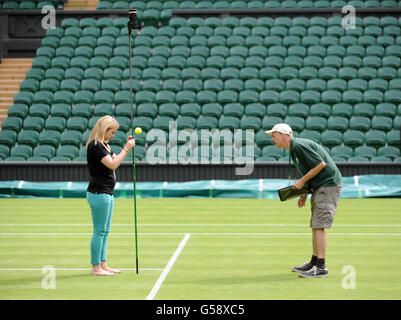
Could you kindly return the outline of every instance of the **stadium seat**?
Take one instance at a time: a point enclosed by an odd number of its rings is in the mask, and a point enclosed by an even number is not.
[[[353,150],[351,147],[345,146],[333,146],[330,151],[330,154],[333,156],[339,156],[343,158],[348,159],[353,156]]]
[[[15,157],[21,157],[26,160],[30,157],[32,156],[33,150],[31,146],[27,145],[19,144],[19,145],[12,147],[10,151],[10,156]]]
[[[332,130],[327,130],[321,133],[321,142],[324,146],[331,147],[340,145],[342,141],[342,134],[340,131]]]
[[[55,147],[50,145],[39,145],[33,149],[33,156],[38,157],[42,157],[48,160],[55,156]]]
[[[380,147],[385,145],[385,140],[386,134],[382,131],[376,130],[372,130],[365,133],[365,143],[367,146]]]
[[[19,145],[20,144],[28,145],[34,148],[38,143],[39,139],[39,134],[37,131],[31,130],[24,130],[20,132],[19,132],[17,137],[17,141]]]
[[[385,156],[390,158],[393,159],[400,156],[400,149],[394,146],[385,146],[379,148],[377,154],[379,156]]]

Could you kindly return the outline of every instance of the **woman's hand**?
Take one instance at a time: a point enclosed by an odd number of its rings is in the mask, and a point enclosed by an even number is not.
[[[126,144],[124,147],[127,151],[131,150],[135,145],[135,140],[132,136],[128,136]]]

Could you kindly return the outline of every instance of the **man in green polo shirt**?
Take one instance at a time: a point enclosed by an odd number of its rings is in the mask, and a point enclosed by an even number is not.
[[[296,181],[293,187],[300,190],[307,182],[312,190],[311,203],[311,215],[310,226],[312,229],[312,238],[313,252],[311,260],[297,267],[293,267],[291,271],[299,272],[299,276],[304,278],[327,277],[328,271],[325,265],[325,261],[327,244],[327,236],[325,229],[331,228],[336,210],[342,187],[342,178],[340,172],[331,157],[322,146],[311,140],[298,138],[293,138],[292,130],[290,126],[284,123],[279,123],[266,133],[270,135],[277,148],[281,148],[289,150],[292,159],[298,172],[303,176]],[[305,206],[307,196],[301,196],[298,201],[298,208]]]

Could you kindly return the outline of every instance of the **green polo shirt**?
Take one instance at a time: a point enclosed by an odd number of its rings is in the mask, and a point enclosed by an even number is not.
[[[298,172],[303,176],[309,171],[323,161],[326,163],[326,167],[313,178],[309,182],[312,189],[315,190],[322,186],[336,186],[342,183],[342,177],[340,172],[330,156],[322,146],[311,140],[299,138],[292,138],[290,144],[290,150],[293,161]]]

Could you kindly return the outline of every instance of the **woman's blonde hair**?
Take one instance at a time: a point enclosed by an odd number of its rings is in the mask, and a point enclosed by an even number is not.
[[[88,146],[90,142],[94,140],[96,145],[99,142],[103,144],[104,145],[106,149],[110,151],[108,147],[104,143],[105,133],[110,129],[116,129],[116,131],[119,127],[118,122],[112,117],[108,115],[106,115],[99,119],[96,123],[91,132],[91,134],[87,141],[86,146]]]

